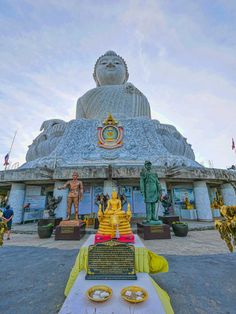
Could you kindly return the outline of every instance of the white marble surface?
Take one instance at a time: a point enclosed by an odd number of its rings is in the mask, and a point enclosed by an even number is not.
[[[60,314],[129,314],[133,313],[138,314],[164,314],[165,312],[162,304],[150,279],[149,275],[145,273],[137,273],[138,280],[108,280],[104,281],[100,280],[85,280],[85,271],[82,271],[78,276],[70,292],[59,313]],[[131,285],[140,286],[146,290],[148,294],[148,299],[144,302],[134,305],[123,300],[120,295],[121,290],[126,287]],[[106,285],[113,289],[113,295],[111,299],[102,303],[96,303],[91,301],[87,298],[86,291],[94,285]]]
[[[112,191],[114,191],[114,189],[117,193],[118,191],[118,186],[116,181],[114,180],[104,180],[103,194],[105,195],[108,194],[111,198]]]
[[[25,195],[25,184],[19,183],[13,183],[11,187],[8,204],[13,208],[14,214],[13,223],[21,223],[22,221],[23,210]]]
[[[58,205],[56,211],[56,217],[60,217],[65,218],[67,215],[67,198],[69,191],[70,190],[66,189],[58,190],[58,187],[62,187],[65,182],[58,181],[56,182],[55,182],[53,194],[54,197],[62,196],[62,200],[61,201]],[[73,204],[72,203],[72,213],[74,209]]]
[[[195,181],[194,184],[194,188],[195,202],[197,211],[197,215],[199,220],[211,221],[212,219],[212,211],[211,211],[209,195],[207,186],[205,181]]]
[[[197,210],[195,209],[188,210],[184,209],[181,209],[181,216],[183,219],[196,220],[197,220],[198,216],[197,218]]]
[[[236,205],[236,196],[235,191],[232,185],[228,183],[221,185],[221,190],[224,204],[230,206]]]
[[[26,186],[26,188],[25,195],[28,196],[42,195],[41,194],[42,187],[40,186],[35,186],[30,185]]]
[[[201,167],[194,159],[194,154],[191,147],[183,136],[172,126],[167,126],[162,124],[158,121],[139,117],[141,118],[125,119],[119,121],[124,129],[123,146],[110,150],[97,146],[98,138],[98,128],[101,124],[101,121],[97,120],[81,119],[68,122],[65,131],[56,147],[51,153],[37,159],[32,160],[20,167],[27,168],[44,167],[45,165],[50,168],[65,166],[76,166],[80,164],[98,165],[109,164],[123,165],[124,164],[131,165],[144,164],[144,160],[150,160],[155,166],[161,166]]]

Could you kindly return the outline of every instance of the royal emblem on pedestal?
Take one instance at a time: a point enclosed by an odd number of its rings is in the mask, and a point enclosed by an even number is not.
[[[117,120],[114,119],[110,113],[109,112],[107,119],[103,121],[103,125],[98,127],[98,145],[103,148],[110,149],[116,148],[122,146],[123,144],[123,140],[122,142],[123,136],[123,127],[119,125]]]

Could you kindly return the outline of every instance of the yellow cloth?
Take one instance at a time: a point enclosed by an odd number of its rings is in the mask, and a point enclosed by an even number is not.
[[[154,273],[163,272],[168,272],[168,264],[167,260],[163,257],[156,254],[144,247],[135,247],[135,268],[136,272]],[[67,297],[80,271],[83,270],[87,271],[88,249],[88,247],[82,247],[80,250],[75,263],[73,267],[68,281],[64,292]],[[161,298],[159,294],[157,295]]]
[[[161,288],[160,287],[150,276],[150,280],[151,280],[154,287],[155,288],[158,295],[161,301],[163,306],[166,313],[167,314],[174,314],[174,312],[171,305],[170,300],[170,298],[166,291]]]

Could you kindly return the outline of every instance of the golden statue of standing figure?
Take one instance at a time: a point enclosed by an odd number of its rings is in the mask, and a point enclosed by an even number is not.
[[[131,229],[130,222],[132,215],[130,207],[130,204],[129,204],[126,212],[122,210],[122,206],[121,201],[118,197],[117,192],[113,191],[112,196],[108,201],[107,207],[104,213],[102,211],[101,206],[99,206],[98,214],[99,226],[98,232],[95,236],[95,243],[107,241],[114,238],[121,242],[134,242],[134,236]]]
[[[223,220],[216,220],[215,222],[215,226],[216,228],[219,232],[221,237],[225,242],[230,252],[233,252],[234,248],[235,245],[236,247],[236,206],[222,206],[220,209],[221,216],[223,217]]]
[[[67,200],[67,220],[70,220],[71,214],[71,210],[72,204],[74,204],[75,212],[75,219],[78,220],[78,211],[79,201],[81,201],[83,197],[83,185],[82,181],[79,181],[78,178],[79,174],[75,171],[72,175],[72,180],[67,181],[63,186],[58,188],[58,190],[65,189],[69,187],[69,192]]]

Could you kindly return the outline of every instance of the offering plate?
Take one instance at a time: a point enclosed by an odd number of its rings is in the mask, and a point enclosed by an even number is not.
[[[135,286],[127,286],[121,290],[121,297],[125,300],[131,303],[139,303],[147,300],[148,296],[148,294],[146,290],[141,287]]]
[[[86,293],[88,298],[92,301],[97,302],[102,302],[106,301],[112,297],[112,289],[110,287],[103,285],[96,285],[89,288]],[[102,297],[100,292],[98,291],[108,293],[110,294],[107,296]]]

